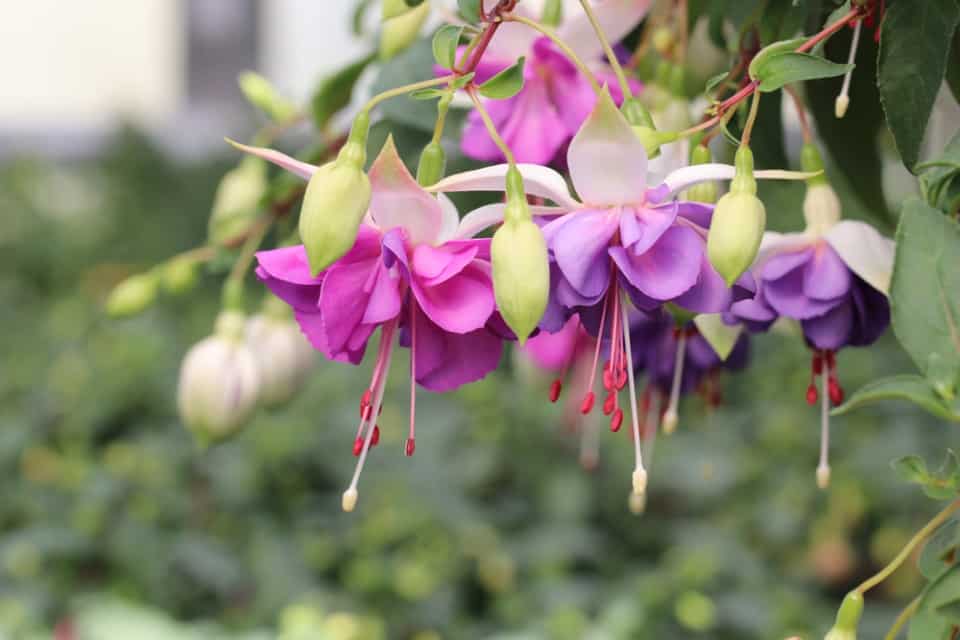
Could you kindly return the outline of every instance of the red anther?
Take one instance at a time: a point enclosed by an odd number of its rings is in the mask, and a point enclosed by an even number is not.
[[[558,399],[560,395],[562,388],[562,383],[560,379],[555,379],[551,384],[549,392],[549,398],[551,403],[555,403]]]
[[[415,451],[415,439],[411,437],[406,440],[405,449],[405,455],[408,457],[412,457]]]
[[[610,363],[608,361],[604,366],[602,373],[602,382],[605,389],[609,391],[613,389],[615,383],[615,379],[610,367]]]
[[[835,352],[829,350],[825,352],[826,363],[829,370],[832,370],[836,368]]]
[[[364,421],[369,420],[372,414],[372,406],[368,403],[361,411],[361,416]]]
[[[844,392],[842,388],[839,384],[836,379],[831,378],[828,382],[828,392],[831,403],[835,405],[838,405],[842,403],[844,398]]]
[[[364,442],[362,437],[357,437],[353,444],[353,455],[358,456],[361,454],[363,447]]]
[[[619,391],[624,389],[626,385],[627,381],[627,373],[625,369],[621,368],[617,373],[615,377],[615,385],[617,390]]]
[[[812,382],[808,387],[806,394],[806,401],[811,405],[815,405],[818,399],[818,395],[816,387]]]
[[[812,357],[812,363],[811,368],[814,375],[821,375],[823,368],[823,359],[820,353],[815,352]]]
[[[609,415],[615,410],[617,398],[615,393],[611,392],[606,397],[604,401],[603,408],[603,415]]]
[[[371,439],[371,446],[376,446],[380,439],[380,433],[379,426],[375,424],[373,431]]]
[[[612,432],[617,432],[620,430],[623,420],[623,410],[618,407],[611,417],[610,422],[610,428]]]
[[[361,409],[371,404],[372,392],[368,387],[363,394],[360,401],[360,405]]]
[[[584,397],[580,409],[581,413],[585,415],[589,414],[592,409],[594,405],[595,399],[595,395],[593,391],[589,391]]]

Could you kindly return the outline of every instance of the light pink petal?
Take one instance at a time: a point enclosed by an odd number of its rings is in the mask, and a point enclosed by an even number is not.
[[[561,206],[575,208],[580,205],[570,194],[566,181],[559,173],[547,167],[521,163],[516,165],[524,180],[525,192],[529,195],[546,198]],[[505,192],[505,179],[508,168],[508,164],[500,164],[449,176],[427,189],[431,192],[496,191]]]
[[[553,333],[542,331],[537,335],[529,339],[521,349],[538,367],[546,370],[559,372],[568,367],[578,350],[578,343],[581,339],[582,333],[579,317],[575,315],[569,318],[560,331]]]
[[[719,180],[732,180],[735,172],[734,166],[720,163],[709,163],[705,164],[692,165],[675,170],[666,176],[661,184],[651,190],[656,192],[655,202],[661,202],[690,187],[703,182]],[[801,172],[778,170],[761,170],[753,172],[755,179],[804,180],[817,175],[817,172]]]
[[[273,149],[249,146],[227,139],[227,142],[236,148],[249,154],[259,157],[272,163],[308,181],[319,167],[296,159]]]
[[[644,147],[613,102],[608,92],[604,91],[591,114],[572,141],[568,151],[568,164],[573,184],[583,202],[595,206],[621,205],[642,202],[646,187],[647,157]]]
[[[650,0],[596,0],[592,3],[599,25],[610,43],[616,43],[633,30],[646,14],[649,8]],[[598,54],[602,49],[596,34],[583,9],[578,4],[565,12],[563,21],[557,33],[580,57],[590,58]]]
[[[489,227],[502,222],[506,205],[501,202],[480,207],[470,212],[462,218],[454,237],[458,239],[465,239],[470,238]],[[559,207],[535,206],[531,204],[530,209],[533,217],[553,217],[565,214],[569,210]]]
[[[455,237],[459,226],[460,221],[459,212],[456,206],[449,197],[442,193],[438,193],[437,198],[443,214],[441,228],[435,244],[441,244]]]
[[[387,140],[369,172],[372,191],[370,206],[370,213],[376,225],[384,231],[399,227],[405,229],[411,242],[415,244],[434,242],[439,236],[444,224],[444,212],[439,202],[419,185],[410,173],[399,156],[391,135]]]

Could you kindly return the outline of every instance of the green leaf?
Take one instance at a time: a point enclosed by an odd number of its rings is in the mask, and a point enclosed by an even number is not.
[[[937,614],[945,618],[953,624],[960,624],[960,564],[956,564],[942,574],[931,584],[922,597],[920,608]]]
[[[882,25],[878,70],[878,85],[887,122],[904,165],[912,171],[918,159],[922,141],[938,90],[945,75],[947,59],[952,37],[960,17],[960,8],[956,0],[925,0],[921,2],[889,2]]]
[[[945,75],[945,79],[955,100],[960,101],[960,28],[953,35],[950,53],[949,53]]]
[[[939,528],[925,545],[918,561],[918,568],[923,576],[929,580],[933,580],[943,573],[953,563],[948,561],[954,558],[960,549],[960,521],[955,519],[947,522]]]
[[[493,99],[504,99],[509,98],[515,95],[522,89],[524,80],[523,73],[525,58],[521,56],[515,64],[500,72],[482,84],[478,88],[479,92],[485,97]]]
[[[918,197],[911,197],[902,205],[901,218],[896,237],[896,254],[891,289],[891,306],[893,325],[897,338],[919,368],[928,378],[932,374],[939,376],[945,367],[954,372],[960,371],[960,312],[958,308],[957,293],[960,289],[960,224],[930,207]],[[936,370],[931,370],[931,358],[935,355]]]
[[[800,46],[805,40],[804,38],[796,38],[772,43],[760,50],[752,60],[748,68],[748,73],[751,79],[758,79],[758,75],[771,58],[782,53],[792,52]]]
[[[903,374],[873,381],[854,392],[846,402],[832,411],[832,415],[841,415],[863,406],[884,400],[894,399],[905,400],[914,404],[934,415],[945,420],[960,421],[960,416],[954,414],[950,407],[944,402],[931,385],[924,377],[913,374]]]
[[[929,480],[930,476],[925,463],[923,459],[915,455],[905,456],[893,461],[891,465],[900,478],[908,482],[920,484],[924,484]]]
[[[770,55],[761,62],[753,71],[753,77],[760,81],[759,90],[765,92],[775,91],[787,84],[809,80],[827,78],[842,75],[854,67],[853,65],[837,64],[809,53],[783,52]]]
[[[350,103],[354,88],[360,76],[373,59],[374,55],[369,55],[354,62],[324,78],[314,92],[311,102],[312,115],[315,125],[318,129],[324,129],[332,117]]]
[[[472,81],[475,76],[475,72],[471,72],[466,74],[459,76],[455,79],[449,83],[451,88],[456,89],[460,89],[464,87]]]
[[[427,40],[421,40],[397,55],[381,66],[371,90],[374,94],[403,85],[424,80],[434,63],[431,42]],[[437,115],[435,106],[421,101],[396,99],[384,102],[377,108],[384,117],[432,133]]]
[[[451,25],[446,25],[437,30],[432,41],[432,48],[435,61],[443,68],[452,70],[456,63],[456,53],[463,30],[463,26]]]
[[[949,621],[936,613],[932,611],[924,610],[919,610],[910,621],[909,630],[907,640],[951,640],[952,636],[952,626]]]
[[[921,190],[930,206],[934,207],[946,212],[954,212],[960,204],[960,184],[955,184],[957,178],[960,174],[960,132],[951,139],[944,149],[940,157],[934,160],[919,164],[915,168],[919,174]]]
[[[473,24],[480,22],[481,17],[480,13],[482,0],[458,0],[458,4],[459,12],[466,22]]]

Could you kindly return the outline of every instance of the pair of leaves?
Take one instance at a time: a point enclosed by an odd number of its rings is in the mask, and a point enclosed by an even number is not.
[[[757,81],[759,90],[763,92],[771,92],[780,89],[785,85],[808,80],[828,78],[842,75],[853,68],[853,65],[834,63],[819,55],[795,51],[806,39],[792,39],[774,43],[761,50],[754,58],[749,66],[749,74],[752,80]]]
[[[947,68],[947,57],[956,27],[960,19],[960,3],[956,0],[924,0],[920,2],[889,2],[882,25],[877,81],[887,121],[904,165],[914,172],[929,117]]]
[[[931,498],[937,500],[948,500],[957,498],[960,494],[960,460],[954,450],[948,450],[947,459],[938,471],[929,470],[924,460],[918,456],[908,456],[895,460],[892,464],[894,469],[901,478],[908,482],[921,485],[925,493]]]
[[[525,60],[522,56],[515,64],[505,69],[478,86],[479,93],[485,97],[495,99],[504,99],[516,95],[523,87],[523,72]],[[465,27],[454,25],[446,25],[437,31],[432,41],[432,50],[435,61],[440,67],[451,70],[455,68],[457,49]],[[458,79],[452,88],[459,88],[466,85],[473,77],[471,73]],[[444,92],[428,94],[424,93],[422,97],[437,97]]]

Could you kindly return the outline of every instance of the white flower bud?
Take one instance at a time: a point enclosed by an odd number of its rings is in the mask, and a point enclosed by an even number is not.
[[[315,363],[314,351],[297,326],[290,318],[270,313],[263,313],[253,316],[246,324],[246,341],[257,362],[261,382],[260,393],[260,402],[264,407],[272,408],[285,404],[302,388]]]
[[[178,407],[184,424],[199,437],[206,440],[217,440],[233,434],[248,421],[256,409],[260,385],[260,378],[255,357],[243,340],[244,315],[234,311],[224,311],[218,316],[214,334],[193,346],[187,354],[181,367],[178,390]]]
[[[835,191],[828,183],[822,182],[808,186],[803,204],[803,210],[808,231],[818,236],[823,234],[841,220],[841,204]]]

